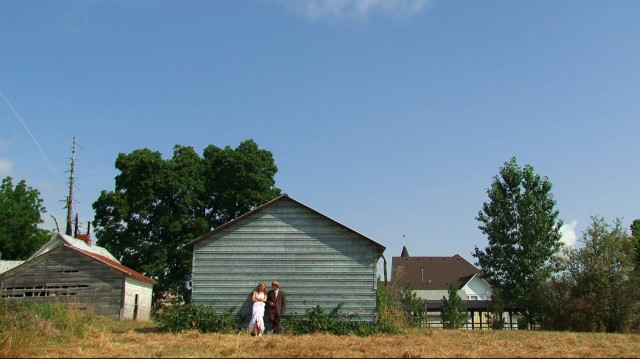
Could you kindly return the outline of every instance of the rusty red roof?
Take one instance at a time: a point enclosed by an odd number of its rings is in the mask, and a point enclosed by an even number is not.
[[[107,265],[119,271],[136,279],[144,281],[152,284],[156,284],[158,282],[153,279],[142,274],[124,265],[107,257],[91,252],[83,250],[73,246],[65,245],[65,247],[77,252],[83,254]]]

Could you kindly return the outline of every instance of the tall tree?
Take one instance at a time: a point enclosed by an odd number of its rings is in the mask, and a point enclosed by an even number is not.
[[[219,225],[227,222],[267,201],[272,199],[280,194],[280,190],[275,187],[274,177],[277,172],[277,168],[273,159],[272,153],[266,150],[259,149],[257,144],[250,140],[241,143],[235,150],[228,146],[221,148],[211,145],[204,149],[204,182],[206,197],[207,216],[212,225]]]
[[[632,223],[630,227],[631,227],[631,234],[633,238],[634,242],[635,254],[636,252],[635,261],[635,268],[636,272],[640,275],[640,219],[635,219]]]
[[[37,226],[43,222],[41,217],[46,211],[38,190],[30,187],[22,179],[14,188],[11,177],[5,177],[0,186],[0,251],[2,259],[20,260],[28,258],[32,254],[50,238],[52,233]]]
[[[494,287],[499,290],[505,304],[515,304],[522,308],[525,316],[531,319],[535,312],[535,299],[541,285],[554,271],[553,262],[562,247],[559,230],[563,222],[557,219],[558,211],[554,208],[556,203],[551,192],[551,182],[546,178],[536,174],[532,166],[519,167],[515,156],[501,168],[487,192],[490,201],[484,203],[476,219],[482,223],[478,226],[488,239],[488,245],[483,251],[476,246],[473,256],[477,258],[479,265]]]
[[[270,152],[259,148],[252,139],[243,142],[234,150],[227,146],[223,151],[214,146],[206,147],[203,159],[190,147],[175,145],[172,159],[164,160],[159,152],[143,149],[136,150],[129,154],[119,154],[115,164],[120,173],[115,179],[115,191],[103,191],[93,206],[95,213],[94,226],[98,244],[104,246],[126,265],[150,276],[159,282],[155,291],[172,290],[184,295],[188,294],[191,268],[191,252],[183,246],[208,231],[279,195],[280,191],[275,185],[274,177],[277,169]]]

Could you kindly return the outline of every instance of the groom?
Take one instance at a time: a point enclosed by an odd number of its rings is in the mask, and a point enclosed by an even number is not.
[[[280,325],[281,323],[281,319],[284,314],[286,305],[286,296],[284,292],[280,290],[280,286],[279,282],[274,280],[272,283],[272,289],[267,294],[267,305],[269,309],[269,320],[273,325],[273,330],[274,334],[279,334],[281,331]]]

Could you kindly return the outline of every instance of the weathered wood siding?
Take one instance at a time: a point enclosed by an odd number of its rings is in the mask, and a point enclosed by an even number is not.
[[[3,273],[0,288],[1,299],[35,301],[59,301],[63,303],[77,305],[99,315],[104,315],[119,318],[122,299],[123,274],[76,252],[59,247],[51,251],[33,259],[7,272]]]
[[[287,295],[287,314],[296,313],[302,315],[306,309],[319,305],[328,311],[343,303],[343,313],[357,313],[362,320],[375,321],[376,305],[376,264],[378,257],[374,243],[366,238],[307,208],[290,201],[279,201],[194,244],[192,282],[192,299],[195,304],[211,305],[220,313],[232,308],[248,322],[251,311],[251,293],[260,281],[265,282],[270,290],[272,280],[278,280]]]
[[[125,319],[148,320],[150,317],[151,312],[152,294],[153,285],[149,283],[133,279],[134,278],[127,277],[125,283],[125,299],[123,311],[121,318]],[[137,297],[137,306],[136,303],[136,295]]]

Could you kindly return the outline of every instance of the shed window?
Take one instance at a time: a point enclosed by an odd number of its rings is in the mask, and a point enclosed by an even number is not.
[[[50,284],[46,285],[6,287],[2,289],[1,297],[4,298],[37,297],[71,296],[77,295],[77,290],[80,288],[88,288],[90,285],[80,285],[58,284]]]

